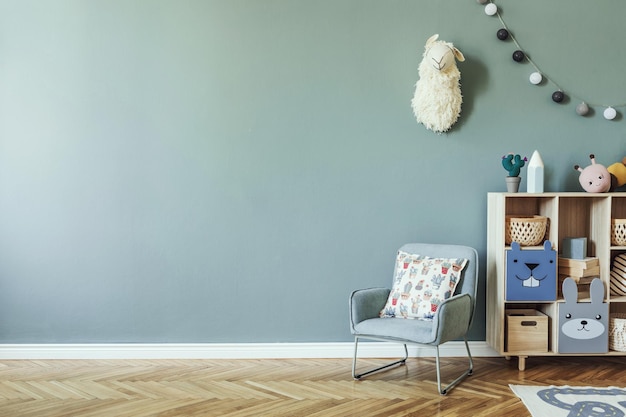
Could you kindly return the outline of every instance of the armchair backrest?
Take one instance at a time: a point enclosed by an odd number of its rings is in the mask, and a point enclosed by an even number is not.
[[[463,270],[461,278],[455,290],[455,294],[469,294],[472,298],[472,305],[475,306],[477,288],[478,274],[478,256],[477,251],[473,248],[468,246],[449,244],[417,243],[409,243],[402,246],[399,250],[413,254],[417,254],[434,258],[463,258],[469,261]]]

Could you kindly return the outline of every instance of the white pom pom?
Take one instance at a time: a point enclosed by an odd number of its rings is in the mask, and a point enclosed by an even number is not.
[[[603,116],[604,114],[605,119],[609,120],[613,120],[616,117],[617,113],[615,109],[611,107],[607,107],[604,111]]]
[[[529,79],[532,84],[536,85],[540,84],[543,78],[540,72],[534,72],[530,75]]]
[[[491,3],[489,3],[489,4],[485,6],[485,13],[490,16],[492,16],[496,14],[497,12],[497,7],[495,4]]]

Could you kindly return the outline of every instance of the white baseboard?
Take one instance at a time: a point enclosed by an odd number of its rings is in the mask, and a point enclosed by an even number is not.
[[[0,360],[70,359],[264,359],[287,358],[352,358],[355,345],[351,342],[339,342],[337,343],[244,343],[156,344],[0,344]],[[403,354],[401,345],[385,342],[360,342],[359,347],[359,357],[382,358],[397,357]],[[464,343],[453,341],[440,346],[440,355],[448,357],[466,356]],[[483,341],[469,342],[473,357],[489,357],[500,356]],[[410,357],[432,357],[436,354],[433,348],[409,346]]]

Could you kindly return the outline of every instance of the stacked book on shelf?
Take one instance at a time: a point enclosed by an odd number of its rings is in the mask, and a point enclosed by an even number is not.
[[[559,281],[562,282],[565,278],[570,277],[572,278],[580,285],[590,284],[592,280],[600,275],[600,269],[598,257],[587,257],[583,259],[575,259],[559,257],[558,262],[558,267]]]

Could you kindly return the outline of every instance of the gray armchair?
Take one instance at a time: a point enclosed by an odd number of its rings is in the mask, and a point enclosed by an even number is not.
[[[351,293],[349,300],[351,333],[355,336],[355,345],[352,372],[353,377],[358,380],[367,375],[397,365],[404,365],[408,357],[407,343],[435,347],[436,359],[437,382],[440,394],[445,395],[452,388],[473,372],[473,363],[467,339],[467,333],[471,325],[474,313],[478,275],[478,256],[476,250],[466,246],[442,244],[410,243],[401,247],[400,251],[432,257],[463,258],[468,260],[452,296],[441,303],[431,321],[399,318],[380,318],[379,313],[384,308],[391,290],[387,288],[373,288],[357,290]],[[404,358],[375,369],[360,373],[356,373],[358,346],[361,339],[395,342],[404,345]],[[442,390],[440,366],[439,346],[447,341],[464,339],[470,366],[467,370]]]

